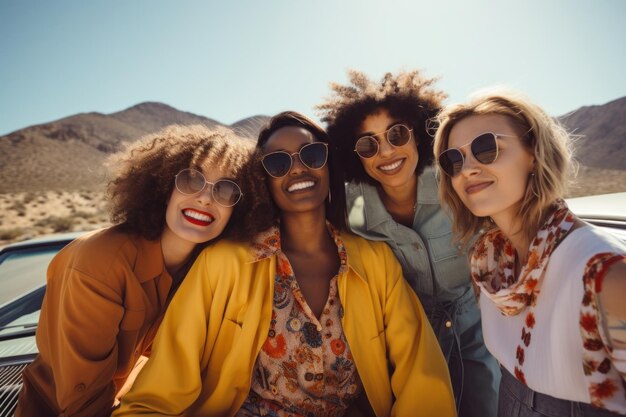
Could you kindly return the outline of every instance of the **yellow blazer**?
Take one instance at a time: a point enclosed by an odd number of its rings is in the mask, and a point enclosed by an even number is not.
[[[157,335],[151,357],[114,416],[148,415],[234,416],[249,393],[253,368],[258,354],[267,337],[271,318],[276,262],[275,255],[253,262],[249,246],[226,241],[222,241],[202,252],[172,301]],[[368,399],[377,416],[455,416],[455,405],[447,366],[438,344],[418,299],[403,278],[399,263],[386,244],[344,234],[342,238],[348,255],[348,269],[338,277],[339,295],[344,309],[343,328]]]

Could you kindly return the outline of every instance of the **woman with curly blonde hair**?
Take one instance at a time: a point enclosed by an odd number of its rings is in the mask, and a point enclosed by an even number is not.
[[[479,311],[471,287],[466,255],[452,240],[452,221],[441,206],[437,195],[438,177],[433,166],[433,123],[446,94],[433,88],[434,79],[424,77],[419,71],[386,74],[380,82],[373,81],[361,72],[351,71],[349,85],[332,84],[333,95],[318,106],[330,135],[338,143],[340,164],[347,184],[347,198],[350,228],[357,234],[368,239],[387,242],[401,264],[404,276],[421,301],[447,361],[460,416],[495,416],[499,370],[495,361],[485,348],[482,336]]]
[[[626,414],[626,310],[623,305],[626,294],[626,244],[575,217],[563,199],[571,164],[568,134],[555,120],[520,94],[501,89],[476,95],[467,103],[447,107],[439,117],[440,126],[435,139],[435,153],[444,176],[440,186],[441,199],[451,208],[457,236],[463,243],[480,230],[484,231],[474,245],[470,255],[472,278],[478,292],[485,343],[501,365],[503,375],[500,387],[499,416],[609,416]]]
[[[152,342],[165,310],[200,249],[221,236],[243,238],[269,226],[270,222],[265,201],[254,192],[254,179],[246,175],[253,146],[224,128],[212,130],[202,126],[173,126],[133,143],[123,152],[111,158],[111,163],[117,169],[108,189],[114,226],[82,236],[65,247],[51,262],[48,269],[46,294],[42,306],[37,334],[38,357],[24,371],[24,386],[20,396],[16,415],[41,417],[64,415],[91,417],[110,415],[114,403],[128,388],[150,351]]]

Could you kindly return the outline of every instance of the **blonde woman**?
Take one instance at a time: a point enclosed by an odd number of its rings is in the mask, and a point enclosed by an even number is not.
[[[467,103],[448,107],[439,116],[440,125],[435,142],[435,151],[443,176],[440,186],[440,197],[452,210],[456,234],[463,243],[481,229],[487,230],[475,244],[471,253],[471,268],[473,283],[478,290],[485,344],[504,369],[499,398],[499,416],[609,416],[626,414],[626,343],[624,323],[626,319],[626,248],[623,243],[577,218],[563,201],[571,160],[568,135],[555,120],[519,94],[497,90],[477,96]]]

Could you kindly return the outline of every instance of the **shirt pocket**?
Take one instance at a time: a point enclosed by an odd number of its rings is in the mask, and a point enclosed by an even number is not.
[[[453,235],[451,231],[450,231],[443,234],[436,236],[429,237],[429,245],[431,249],[433,261],[437,262],[456,257],[463,255],[458,244],[454,244],[453,239]]]

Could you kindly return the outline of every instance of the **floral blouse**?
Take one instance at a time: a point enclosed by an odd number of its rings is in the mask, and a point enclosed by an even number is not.
[[[338,296],[337,275],[331,279],[329,297],[318,321],[303,296],[289,261],[281,250],[279,229],[273,228],[258,239],[255,245],[255,259],[273,256],[277,257],[272,317],[268,336],[256,360],[250,392],[236,416],[341,416],[363,389],[341,325],[343,310]],[[328,225],[331,234],[337,247],[341,265],[338,274],[348,267],[346,251],[338,232]]]

